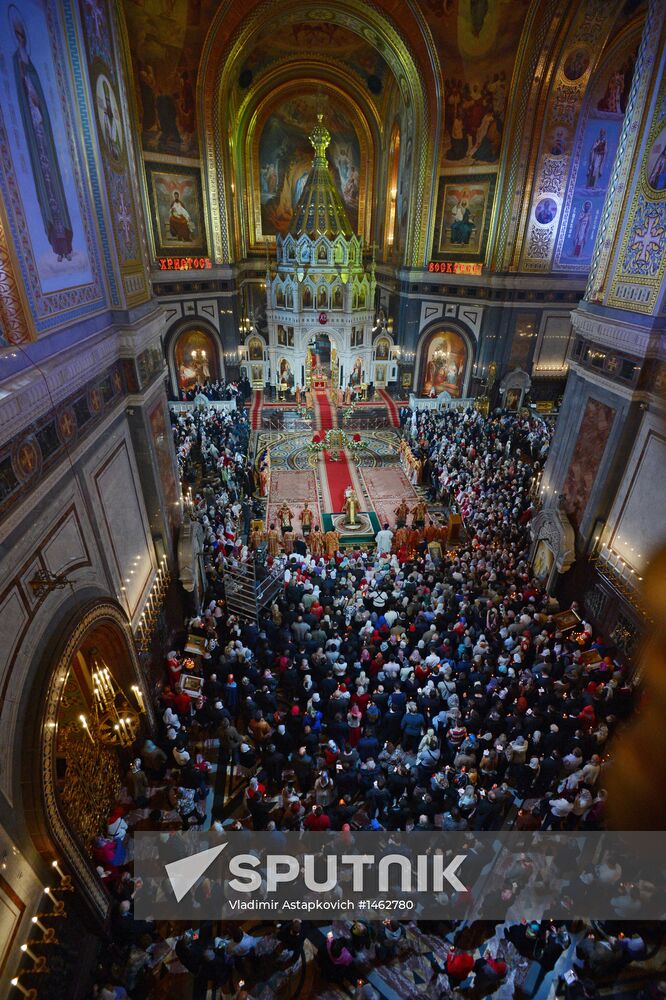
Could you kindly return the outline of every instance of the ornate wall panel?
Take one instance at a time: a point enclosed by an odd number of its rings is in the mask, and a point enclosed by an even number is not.
[[[600,223],[585,294],[585,298],[593,302],[602,302],[609,278],[608,272],[615,245],[614,236],[626,207],[626,193],[630,185],[629,179],[634,168],[634,157],[637,144],[641,137],[640,127],[652,79],[655,61],[658,55],[663,53],[663,33],[666,9],[661,0],[649,0],[647,15],[639,48],[621,134]]]
[[[585,273],[589,270],[609,179],[612,172],[630,92],[640,35],[638,31],[632,30],[612,50],[590,81],[580,122],[574,139],[564,128],[556,127],[549,139],[551,157],[545,160],[538,194],[564,195],[552,270]],[[565,151],[572,142],[574,146],[567,183]]]
[[[97,203],[91,203],[79,138],[87,144],[86,120],[79,117],[82,95],[80,75],[72,79],[68,57],[69,33],[61,17],[67,14],[66,4],[22,0],[21,5],[9,5],[0,37],[0,85],[4,91],[0,113],[0,189],[7,217],[7,241],[11,241],[37,331],[40,335],[105,307],[106,295],[94,221]]]
[[[131,617],[135,614],[152,580],[155,571],[153,547],[148,530],[147,519],[142,499],[138,491],[138,474],[129,452],[127,440],[123,437],[94,471],[92,476],[100,519],[106,534],[105,542],[118,588],[123,592]]]
[[[637,183],[621,243],[609,293],[605,303],[609,306],[647,314],[654,313],[660,306],[661,287],[666,271],[666,73],[664,69],[664,56],[662,51],[662,75],[646,143],[640,163]]]
[[[12,260],[6,236],[6,228],[3,222],[1,208],[0,211],[0,347],[9,344],[20,344],[32,340],[32,332],[28,317],[25,312],[21,298],[21,293],[16,281]]]
[[[542,129],[542,141],[529,203],[524,219],[525,226],[520,265],[523,271],[550,271],[558,232],[562,223],[562,210],[566,179],[572,166],[573,140],[583,100],[598,53],[602,50],[620,7],[618,0],[609,3],[598,0],[587,0],[578,12],[559,58],[550,93],[549,103]],[[581,249],[575,233],[565,246],[573,257]],[[590,217],[587,230],[594,224]],[[584,199],[579,206],[583,211]]]
[[[80,14],[85,39],[90,90],[115,240],[115,246],[124,287],[127,304],[132,305],[147,299],[150,294],[146,279],[139,203],[136,198],[136,173],[122,75],[119,71],[113,26],[105,3],[93,4],[80,0]]]

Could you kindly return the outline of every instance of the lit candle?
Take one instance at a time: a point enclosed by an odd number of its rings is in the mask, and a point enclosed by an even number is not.
[[[86,717],[84,715],[80,715],[79,717],[83,728],[86,732],[91,742],[94,744],[94,739],[89,729]]]
[[[11,985],[18,989],[22,994],[28,997],[32,996],[36,996],[36,990],[27,990],[20,982],[18,977],[14,977],[11,981]]]
[[[58,874],[61,879],[63,878],[63,873],[59,866],[58,861],[53,859],[52,863],[52,867],[56,870]]]
[[[24,944],[20,946],[20,950],[25,954],[27,954],[36,964],[39,960],[39,957],[31,950],[28,944]]]
[[[138,685],[132,685],[132,690],[136,698],[139,709],[142,713],[145,709],[142,693]]]

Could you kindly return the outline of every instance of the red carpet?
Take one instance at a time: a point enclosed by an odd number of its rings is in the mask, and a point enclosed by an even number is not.
[[[344,495],[346,488],[352,484],[351,473],[346,451],[341,451],[339,461],[334,461],[326,450],[324,456],[324,469],[330,497],[330,511],[334,513],[342,512],[345,499]]]
[[[318,412],[317,430],[326,431],[332,429],[334,425],[334,414],[329,400],[328,395],[325,391],[317,391],[315,394],[316,408]]]
[[[385,404],[389,413],[389,417],[392,427],[399,427],[400,422],[399,419],[399,414],[394,402],[386,390],[381,387],[378,392]]]
[[[261,423],[262,391],[253,390],[253,393],[250,412],[250,416],[251,426],[254,431],[260,429]]]

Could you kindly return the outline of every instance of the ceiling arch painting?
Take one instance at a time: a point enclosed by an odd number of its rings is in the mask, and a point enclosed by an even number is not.
[[[417,60],[413,48],[381,6],[339,1],[335,5],[307,4],[295,7],[284,2],[256,6],[249,2],[243,19],[233,5],[220,9],[207,38],[202,59],[200,86],[207,140],[205,165],[216,258],[233,259],[237,220],[226,211],[230,203],[220,196],[232,189],[239,161],[233,147],[237,138],[226,135],[222,127],[222,110],[248,103],[240,85],[259,89],[267,78],[280,79],[280,66],[301,67],[308,75],[308,84],[335,79],[339,89],[349,94],[362,110],[366,123],[376,118],[378,135],[383,142],[383,120],[373,99],[389,101],[396,90],[414,133],[424,137],[415,152],[409,217],[417,220],[416,230],[410,225],[405,256],[411,252],[422,265],[425,254],[427,232],[431,224],[430,201],[440,117],[430,105],[437,107],[439,87],[426,85],[439,61],[426,26],[416,47],[427,52],[426,72]],[[282,36],[279,45],[272,47],[276,57],[267,63],[264,56],[257,56],[251,78],[244,60],[261,46],[260,40],[266,32]],[[421,20],[410,13],[412,35],[421,28]],[[299,36],[304,40],[300,50],[285,53]],[[305,38],[313,45],[320,43],[316,51],[305,46]],[[342,58],[330,55],[338,46]],[[331,39],[327,56],[324,39]],[[395,3],[386,3],[394,12]]]
[[[364,38],[351,31],[343,25],[322,20],[303,18],[303,12],[299,9],[289,14],[281,14],[278,27],[273,21],[268,22],[259,33],[252,47],[243,57],[240,63],[237,86],[241,89],[257,79],[267,68],[298,53],[300,59],[311,58],[315,60],[334,60],[338,66],[343,67],[364,85],[371,100],[379,97],[386,83],[389,69],[381,53]]]
[[[262,237],[286,233],[312,164],[313,150],[308,137],[316,122],[317,113],[323,110],[327,127],[332,137],[327,153],[331,172],[354,230],[358,232],[360,181],[362,167],[367,170],[367,162],[361,163],[361,143],[350,114],[348,105],[335,95],[327,94],[325,102],[318,93],[302,93],[284,97],[275,101],[257,131],[256,144],[256,164],[259,176],[258,192],[259,196],[259,214]]]

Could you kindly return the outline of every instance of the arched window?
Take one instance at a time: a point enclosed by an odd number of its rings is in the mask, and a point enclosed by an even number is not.
[[[293,308],[293,293],[291,287],[287,287],[285,294],[285,304],[286,308],[291,309]]]
[[[359,308],[364,308],[366,305],[366,290],[365,286],[361,286],[359,290],[358,301]]]
[[[284,306],[285,300],[284,296],[284,292],[282,286],[278,286],[276,290],[275,300],[277,306]]]

